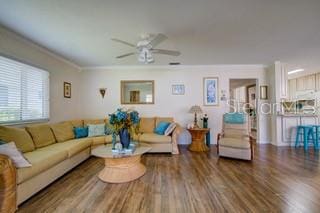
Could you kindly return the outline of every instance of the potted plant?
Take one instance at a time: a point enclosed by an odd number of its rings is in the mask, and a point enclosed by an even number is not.
[[[140,119],[139,117],[139,113],[137,111],[133,110],[127,110],[122,108],[118,108],[116,112],[109,114],[109,123],[112,125],[114,133],[119,135],[120,139],[120,143],[121,143],[123,148],[128,148],[130,144],[130,134],[132,135],[138,131],[138,127]]]

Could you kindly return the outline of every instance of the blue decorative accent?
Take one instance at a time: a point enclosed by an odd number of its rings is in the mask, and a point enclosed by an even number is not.
[[[128,130],[129,129],[124,128],[120,130],[119,133],[120,139],[120,143],[121,143],[123,148],[127,149],[129,147],[130,143],[130,134]]]
[[[0,140],[0,145],[6,144],[6,142],[2,140]]]
[[[154,133],[161,135],[164,135],[167,128],[169,127],[170,123],[168,122],[160,122],[154,130]]]
[[[320,126],[312,125],[298,125],[297,127],[296,138],[295,147],[298,148],[300,143],[300,142],[303,142],[304,146],[304,150],[307,151],[308,149],[308,144],[310,140],[310,138],[314,145],[314,149],[318,150],[319,149],[318,145],[318,141],[319,137],[318,129]],[[304,137],[302,141],[300,140],[300,136]]]
[[[234,124],[242,124],[246,122],[246,117],[244,113],[227,113],[225,114],[224,115],[224,121],[225,123]]]
[[[75,138],[81,138],[88,137],[88,127],[74,127],[74,130]]]

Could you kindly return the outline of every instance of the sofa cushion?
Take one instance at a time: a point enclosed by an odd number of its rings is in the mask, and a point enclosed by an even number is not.
[[[41,125],[37,125],[27,126],[26,129],[30,134],[32,138],[36,148],[39,148],[47,146],[56,142],[55,138],[53,134],[49,125],[45,124],[39,124]]]
[[[35,146],[31,137],[25,129],[19,128],[8,127],[4,126],[0,126],[0,139],[6,142],[11,142],[11,141],[15,142],[16,145],[19,150],[23,152],[27,152],[35,150]]]
[[[105,136],[92,137],[91,140],[92,138],[92,146],[100,145],[110,143],[112,143],[112,135],[107,135]],[[117,135],[117,139],[119,142],[119,138]]]
[[[63,142],[75,138],[74,132],[73,131],[73,127],[71,123],[69,122],[63,122],[61,123],[53,124],[52,123],[51,128],[58,143],[59,142]]]
[[[244,138],[245,139],[234,138],[230,138],[225,137],[221,138],[219,142],[219,146],[229,147],[243,149],[248,149],[250,148],[250,144],[248,139]]]
[[[25,153],[24,155],[32,165],[31,167],[25,168],[21,168],[17,169],[18,178],[17,176],[17,178],[18,184],[23,182],[33,177],[50,168],[68,158],[68,152],[64,150],[59,150],[55,149],[51,146],[47,146],[36,150],[31,152]]]
[[[156,143],[171,143],[171,137],[169,136],[160,135],[153,133],[144,133],[139,137],[139,141],[141,142]]]
[[[83,127],[83,120],[71,120],[67,122],[70,122],[73,127]]]
[[[90,124],[105,124],[105,119],[86,119],[82,122],[84,122],[84,126],[88,126]]]
[[[53,149],[64,151],[67,151],[68,155],[69,158],[77,154],[82,151],[91,146],[92,142],[92,139],[90,138],[83,138],[79,139],[75,139],[64,142],[54,144],[50,146]]]
[[[92,139],[92,144],[93,146],[96,145],[106,144],[106,140],[107,136],[97,136],[99,137],[94,137],[90,138]]]
[[[155,118],[151,118],[143,117],[140,119],[140,124],[139,131],[143,133],[153,133],[155,126]]]
[[[173,123],[174,121],[175,120],[171,117],[156,117],[155,122],[155,126],[157,126],[160,122],[164,122]]]

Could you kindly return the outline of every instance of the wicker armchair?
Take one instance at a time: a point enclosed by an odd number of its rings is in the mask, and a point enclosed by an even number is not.
[[[16,204],[17,200],[16,193],[16,169],[11,160],[5,155],[0,155],[0,212],[9,213],[15,212],[17,210],[17,206]]]

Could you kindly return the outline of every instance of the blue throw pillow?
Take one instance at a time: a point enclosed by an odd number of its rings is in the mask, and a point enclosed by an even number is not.
[[[169,122],[160,122],[156,127],[154,130],[154,133],[161,135],[164,135],[166,130],[170,124]]]
[[[0,145],[6,144],[6,142],[1,140],[0,141]]]
[[[75,127],[74,130],[75,138],[81,138],[88,137],[88,127]]]
[[[224,115],[224,121],[225,123],[236,124],[242,124],[246,122],[246,118],[244,113],[227,113],[225,114]]]

